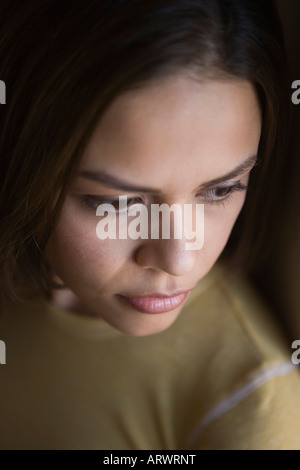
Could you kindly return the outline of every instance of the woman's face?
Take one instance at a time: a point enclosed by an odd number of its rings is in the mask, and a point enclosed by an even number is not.
[[[182,75],[163,79],[148,87],[127,92],[116,99],[101,119],[85,151],[78,174],[65,201],[60,218],[47,246],[46,255],[55,274],[67,285],[83,314],[98,316],[119,330],[132,335],[146,335],[163,331],[171,325],[179,314],[187,297],[186,292],[194,288],[198,281],[206,275],[222,252],[245,199],[249,173],[255,162],[261,131],[261,118],[259,105],[253,86],[247,81],[195,81]],[[170,238],[149,239],[99,239],[96,232],[97,223],[104,219],[96,215],[96,207],[103,202],[118,201],[119,196],[127,196],[128,204],[143,203],[150,213],[151,204],[179,204],[183,211],[186,203],[195,209],[197,204],[204,204],[204,245],[199,249],[187,249],[185,235],[177,240],[172,234],[172,221]]]

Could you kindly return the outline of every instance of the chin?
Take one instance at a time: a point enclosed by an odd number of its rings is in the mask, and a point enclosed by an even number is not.
[[[147,318],[139,318],[138,320],[127,322],[115,324],[110,324],[115,328],[124,333],[130,336],[142,337],[156,334],[161,333],[167,330],[174,322],[178,316],[178,312],[175,314],[173,311],[171,316],[169,311],[168,314],[160,314],[155,317],[147,315]]]

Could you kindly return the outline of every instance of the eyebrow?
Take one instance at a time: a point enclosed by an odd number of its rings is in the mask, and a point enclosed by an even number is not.
[[[119,189],[124,191],[133,192],[154,193],[159,194],[162,192],[154,188],[132,185],[125,182],[114,176],[110,175],[105,172],[101,171],[94,171],[84,170],[80,172],[79,176],[96,182],[101,183],[109,187]],[[215,185],[222,183],[241,175],[246,172],[251,170],[257,161],[257,155],[250,155],[247,159],[227,174],[212,180],[201,185],[201,188],[209,187]]]

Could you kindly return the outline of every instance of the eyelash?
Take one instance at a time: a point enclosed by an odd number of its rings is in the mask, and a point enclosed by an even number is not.
[[[214,191],[224,191],[227,193],[222,196],[212,196],[202,195],[200,196],[205,203],[212,205],[224,205],[230,201],[234,193],[240,191],[246,191],[249,186],[242,184],[239,180],[233,184],[226,186],[222,186],[206,190],[207,193]],[[85,207],[90,208],[88,209],[96,210],[99,205],[107,203],[113,205],[118,213],[116,205],[119,203],[119,199],[109,200],[99,196],[87,195],[79,196]],[[141,197],[133,197],[127,199],[127,206],[130,206],[134,204],[145,204]],[[196,197],[199,197],[199,193],[198,193]]]
[[[239,181],[238,181],[233,184],[225,186],[216,187],[209,190],[207,191],[224,191],[225,189],[226,194],[223,196],[209,198],[206,199],[206,196],[202,197],[203,200],[207,203],[211,205],[225,205],[225,204],[230,202],[232,197],[235,192],[244,191],[248,190],[248,186],[243,184]]]

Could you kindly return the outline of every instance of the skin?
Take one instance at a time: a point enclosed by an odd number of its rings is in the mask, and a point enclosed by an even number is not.
[[[161,332],[170,326],[178,316],[184,304],[168,312],[157,314],[141,313],[121,302],[117,295],[138,296],[153,292],[172,293],[193,288],[210,270],[223,250],[246,197],[246,190],[236,190],[220,201],[220,195],[224,197],[224,186],[240,183],[247,186],[252,165],[240,175],[220,184],[204,187],[206,183],[227,174],[257,152],[261,130],[261,116],[259,104],[253,86],[247,81],[234,79],[226,81],[208,80],[197,81],[183,75],[162,79],[144,88],[130,91],[118,97],[108,109],[97,126],[83,156],[79,172],[65,201],[60,218],[46,248],[46,256],[55,274],[69,288],[52,300],[60,307],[103,319],[118,330],[131,335],[141,336]],[[144,203],[149,207],[151,203],[205,204],[205,241],[202,250],[185,250],[185,239],[131,240],[99,240],[96,235],[96,206],[102,202],[96,201],[93,208],[86,204],[86,194],[113,200],[123,195]],[[155,189],[155,193],[128,192],[79,176],[80,171],[97,171],[101,170],[127,183]]]

